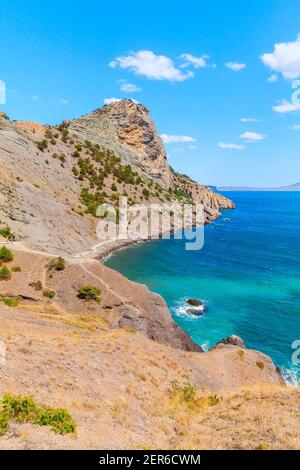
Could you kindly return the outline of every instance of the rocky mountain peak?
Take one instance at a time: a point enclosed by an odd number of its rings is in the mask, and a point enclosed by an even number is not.
[[[169,187],[172,183],[172,173],[167,163],[167,156],[161,139],[157,131],[154,123],[146,107],[131,100],[122,100],[103,107],[79,119],[72,121],[69,126],[72,131],[80,137],[115,151],[125,162],[138,167],[150,177],[158,181],[166,187]]]

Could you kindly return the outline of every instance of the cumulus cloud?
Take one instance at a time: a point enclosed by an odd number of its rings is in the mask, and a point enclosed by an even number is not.
[[[173,135],[161,134],[160,136],[162,140],[165,144],[176,143],[185,143],[196,142],[196,139],[192,137],[184,135]]]
[[[274,111],[278,113],[284,114],[292,112],[300,111],[300,104],[295,104],[286,100],[282,100],[280,104],[277,105],[272,107],[273,111]]]
[[[120,98],[110,97],[112,98],[106,98],[103,100],[104,104],[108,105],[118,102],[122,101],[121,100]]]
[[[209,57],[208,55],[203,55],[199,57],[196,57],[188,53],[180,54],[180,58],[184,60],[185,61],[181,66],[182,68],[190,66],[192,66],[197,69],[202,68],[204,68],[208,66],[207,62],[206,62]]]
[[[290,130],[294,130],[295,131],[300,130],[300,124],[295,124],[289,127]]]
[[[276,83],[278,80],[278,76],[276,74],[272,74],[268,79],[267,81],[270,83]]]
[[[254,122],[255,123],[263,121],[261,119],[251,118],[241,118],[241,122],[246,123]]]
[[[278,43],[274,45],[274,50],[270,53],[266,53],[262,54],[260,58],[267,67],[274,71],[282,74],[285,78],[290,79],[295,79],[300,77],[300,33],[295,42],[288,42]]]
[[[229,143],[219,142],[218,145],[220,148],[230,150],[244,150],[245,148],[245,146],[241,144],[237,144]]]
[[[246,64],[242,63],[234,62],[229,62],[225,64],[226,67],[236,72],[238,72],[246,68]]]
[[[240,135],[240,138],[244,139],[247,142],[256,142],[264,140],[267,136],[263,134],[260,133],[247,131]]]
[[[127,93],[131,93],[140,92],[142,89],[136,85],[131,83],[125,82],[121,84],[120,89],[120,90],[125,92]]]
[[[181,82],[194,76],[194,72],[190,71],[184,73],[174,65],[173,61],[169,57],[162,55],[158,55],[151,51],[147,50],[140,50],[142,51],[132,52],[126,56],[119,56],[108,65],[112,68],[119,67],[123,69],[127,69],[133,72],[137,75],[143,76],[153,80],[165,80],[173,82]]]

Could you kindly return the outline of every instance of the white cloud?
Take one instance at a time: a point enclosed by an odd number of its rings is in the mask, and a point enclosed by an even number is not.
[[[247,142],[256,142],[264,140],[267,136],[260,133],[247,131],[249,132],[245,132],[239,136],[243,139]]]
[[[131,83],[130,83],[125,82],[121,84],[120,89],[120,90],[125,92],[128,93],[133,93],[141,91],[142,89],[136,85]]]
[[[165,144],[175,143],[179,143],[196,142],[196,139],[192,137],[184,135],[173,135],[161,134],[160,136],[162,140]]]
[[[246,68],[246,64],[234,62],[229,62],[225,64],[226,67],[236,72],[238,72]]]
[[[244,150],[245,148],[245,146],[241,144],[237,144],[229,143],[219,142],[218,145],[220,148],[230,150]]]
[[[109,105],[113,103],[119,102],[122,100],[119,98],[111,97],[113,98],[106,98],[103,100],[104,104]]]
[[[65,105],[69,104],[68,100],[64,98],[60,98],[59,101],[60,103]]]
[[[300,124],[295,124],[289,127],[290,130],[294,130],[295,131],[300,130]]]
[[[194,150],[198,148],[196,146],[191,144],[192,145],[189,145],[190,150]]]
[[[293,42],[278,43],[274,45],[274,49],[272,53],[265,53],[260,57],[264,64],[272,70],[276,72],[281,73],[285,78],[290,79],[295,79],[300,77],[300,33],[295,41]]]
[[[251,118],[241,118],[241,122],[246,123],[254,122],[255,123],[263,121],[261,119]]]
[[[103,101],[105,105],[108,105],[119,102],[123,100],[122,98],[118,98],[112,97],[110,98],[105,98]],[[130,98],[130,101],[135,102],[133,103],[139,104],[139,101],[136,100],[132,98]]]
[[[108,65],[114,69],[118,66],[123,69],[127,69],[134,72],[137,75],[144,76],[153,80],[164,80],[176,82],[181,82],[194,76],[194,72],[190,71],[184,73],[174,65],[173,61],[169,57],[162,55],[157,55],[153,52],[148,50],[143,50],[136,52],[132,52],[126,56],[119,56]]]
[[[290,102],[286,100],[282,100],[280,104],[275,106],[272,108],[275,112],[283,114],[298,111],[300,111],[300,104],[295,104]]]
[[[199,57],[196,57],[188,53],[185,53],[180,55],[181,60],[182,59],[186,61],[181,66],[181,67],[185,67],[192,66],[197,69],[207,67],[208,65],[206,61],[210,57],[207,55],[203,55]]]
[[[267,81],[270,83],[276,83],[278,80],[278,76],[276,74],[272,74],[268,79]]]

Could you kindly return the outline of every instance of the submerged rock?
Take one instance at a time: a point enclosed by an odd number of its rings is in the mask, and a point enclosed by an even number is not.
[[[204,314],[204,310],[200,310],[195,308],[190,308],[192,309],[187,309],[186,313],[189,315],[191,315],[199,317],[203,315]]]

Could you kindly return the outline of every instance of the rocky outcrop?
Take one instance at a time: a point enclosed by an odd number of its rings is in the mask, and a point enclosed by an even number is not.
[[[199,184],[188,177],[174,172],[169,165],[163,143],[157,131],[154,123],[146,107],[129,100],[123,100],[97,110],[92,113],[68,123],[70,130],[84,140],[88,139],[92,142],[111,149],[121,156],[124,161],[135,166],[159,183],[166,189],[183,189],[190,197],[194,203],[203,204],[205,208],[206,221],[210,222],[216,219],[220,214],[220,209],[234,209],[234,203],[222,195],[214,192],[209,188]]]
[[[200,307],[204,308],[205,307],[204,303],[200,300],[192,298],[191,298],[187,300],[187,303],[192,306],[196,307]]]
[[[234,335],[233,335],[219,341],[212,349],[221,348],[225,346],[237,346],[244,349],[246,347],[243,339],[238,336]]]
[[[161,139],[157,132],[154,124],[145,106],[136,103],[130,100],[122,100],[97,110],[92,113],[70,122],[69,129],[82,139],[88,139],[92,142],[111,149],[126,162],[131,165],[137,166],[149,176],[168,187],[173,184],[173,175],[168,165],[166,153]]]

